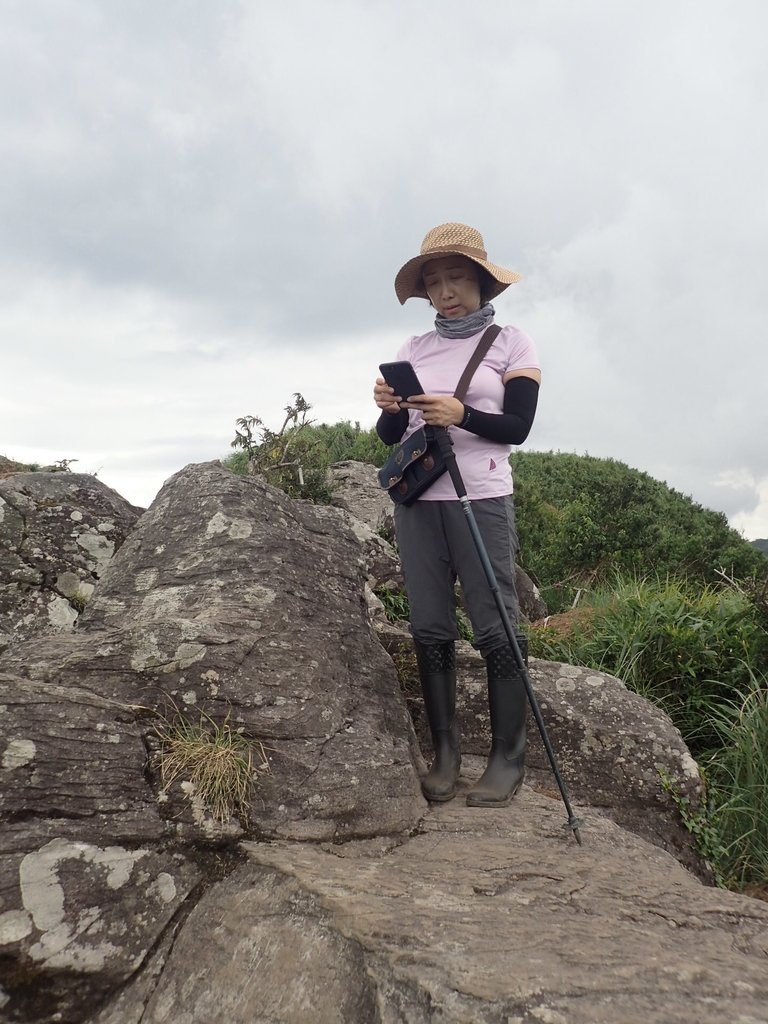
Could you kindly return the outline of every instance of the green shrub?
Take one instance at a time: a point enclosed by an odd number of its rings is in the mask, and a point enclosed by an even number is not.
[[[405,591],[388,585],[379,585],[374,588],[374,593],[382,602],[386,618],[389,622],[408,621],[410,614],[409,602]]]
[[[768,575],[768,559],[730,527],[724,514],[707,509],[649,476],[614,460],[568,454],[517,451],[511,458],[515,480],[516,510],[521,547],[521,563],[537,583],[551,613],[569,607],[579,590],[607,577],[616,570],[646,574],[681,575],[715,583],[722,568],[741,578]]]
[[[329,465],[339,462],[349,460],[377,466],[383,465],[389,455],[390,448],[381,441],[373,427],[364,430],[358,422],[341,421],[334,424],[313,424],[307,432],[325,453]]]
[[[236,435],[230,447],[242,449],[233,459],[224,463],[235,472],[254,471],[262,475],[273,485],[283,490],[291,497],[308,499],[316,503],[325,504],[330,503],[331,495],[327,480],[328,460],[326,450],[311,431],[311,421],[306,418],[311,406],[300,393],[294,393],[292,402],[285,407],[285,417],[281,427],[276,432],[267,427],[259,416],[250,415],[238,418]]]
[[[238,418],[236,435],[230,446],[241,449],[222,462],[235,473],[245,474],[252,470],[262,475],[273,485],[282,489],[291,497],[307,499],[319,504],[329,504],[332,497],[328,473],[330,466],[337,462],[351,460],[380,466],[386,460],[388,449],[378,437],[374,428],[364,429],[345,420],[333,425],[314,423],[306,417],[312,406],[297,392],[285,410],[285,419],[279,431],[271,431],[257,415]]]

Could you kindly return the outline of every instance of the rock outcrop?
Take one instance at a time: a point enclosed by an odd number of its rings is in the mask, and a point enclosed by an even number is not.
[[[616,680],[540,661],[531,667],[536,685],[582,825],[583,848],[576,846],[536,744],[531,743],[531,781],[508,809],[469,809],[461,799],[430,809],[420,795],[417,773],[422,761],[408,709],[406,654],[392,649],[407,691],[372,627],[364,591],[372,575],[369,543],[347,514],[294,501],[255,478],[237,478],[217,464],[187,467],[171,479],[108,564],[74,630],[11,643],[0,657],[0,1020],[38,1024],[209,1024],[462,1021],[526,1024],[761,1021],[768,996],[768,905],[705,886],[662,847],[693,863],[672,804],[664,801],[657,762],[695,797],[700,780],[674,735]],[[181,720],[204,728],[210,719],[267,748],[272,774],[258,777],[245,807],[221,821],[184,775],[169,785],[160,778],[163,727]],[[467,741],[462,789],[480,772],[486,747],[484,685],[475,652],[461,648],[462,722]],[[620,797],[629,793],[634,816],[621,817]],[[387,646],[404,638],[379,626]]]
[[[367,464],[346,460],[334,464],[329,471],[329,480],[333,493],[333,505],[348,512],[364,523],[373,531],[391,539],[394,535],[393,504],[388,495],[378,484],[375,468]]]
[[[157,953],[137,982],[91,1024],[251,1024],[252,1020],[298,1024],[430,1024],[687,1024],[764,1023],[768,996],[768,905],[702,885],[669,856],[599,816],[590,817],[582,848],[569,839],[558,803],[524,787],[512,808],[501,811],[468,808],[459,800],[430,810],[413,837],[346,844],[247,843],[248,861],[202,896],[171,946]]]
[[[22,472],[5,474],[0,480],[0,652],[13,640],[70,630],[88,601],[105,568],[143,511],[131,505],[118,494],[93,476],[66,472]]]
[[[201,878],[193,847],[243,835],[326,840],[408,833],[426,809],[412,765],[415,739],[392,663],[371,633],[363,596],[364,570],[361,549],[350,529],[254,479],[237,478],[216,463],[183,471],[171,479],[111,562],[74,633],[12,644],[0,659],[0,819],[0,950],[12,967],[0,983],[16,1014],[35,1020],[47,1020],[36,994],[44,992],[51,1008],[69,1021],[135,972]],[[272,774],[261,777],[245,819],[216,823],[188,783],[163,789],[158,774],[156,750],[159,715],[199,723],[201,711],[266,745]]]

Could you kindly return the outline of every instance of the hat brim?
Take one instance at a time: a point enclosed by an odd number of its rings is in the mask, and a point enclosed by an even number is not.
[[[523,275],[499,266],[489,261],[469,255],[459,249],[447,247],[443,249],[423,254],[413,258],[403,265],[395,278],[395,290],[401,306],[411,297],[429,298],[423,285],[421,269],[425,263],[438,258],[453,255],[460,255],[481,267],[489,274],[495,283],[487,297],[489,299],[495,297],[505,290],[508,286],[521,280]]]

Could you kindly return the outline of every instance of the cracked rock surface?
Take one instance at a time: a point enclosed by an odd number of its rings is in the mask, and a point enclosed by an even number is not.
[[[143,511],[133,506],[113,490],[91,475],[66,472],[18,472],[0,479],[0,652],[13,640],[70,630],[110,560]]]
[[[246,1024],[465,1022],[512,1024],[766,1022],[768,906],[705,886],[660,847],[677,850],[675,813],[660,802],[655,762],[663,740],[682,779],[690,762],[618,681],[543,662],[533,670],[583,822],[583,848],[563,829],[564,811],[531,743],[531,782],[508,809],[468,809],[461,797],[444,807],[427,808],[416,775],[422,759],[394,665],[374,633],[364,595],[370,552],[347,515],[292,500],[255,478],[241,478],[214,463],[188,467],[171,478],[106,567],[74,631],[13,642],[0,655],[0,1021],[12,1024]],[[273,774],[260,778],[245,813],[219,824],[187,781],[161,789],[157,760],[159,715],[200,721],[201,711],[267,746]],[[476,654],[460,652],[466,750],[461,789],[483,769],[478,752],[487,748]],[[622,828],[616,809],[626,791],[635,817]]]
[[[672,857],[589,810],[581,848],[563,828],[562,806],[525,786],[511,808],[504,810],[469,809],[459,799],[428,811],[417,835],[400,840],[356,842],[341,846],[278,842],[245,844],[249,861],[203,895],[174,944],[154,965],[151,990],[146,984],[133,1002],[129,990],[91,1024],[250,1024],[254,1022],[373,1024],[703,1024],[757,1024],[765,1021],[768,997],[768,905],[702,885]]]
[[[216,845],[244,835],[325,840],[405,833],[416,826],[425,806],[413,766],[415,737],[392,663],[371,632],[364,597],[364,567],[360,544],[339,516],[321,515],[252,478],[236,477],[216,463],[186,468],[171,479],[106,568],[75,632],[13,643],[0,656],[0,1020],[77,1021],[145,964],[209,872]],[[245,816],[218,824],[185,780],[162,792],[156,762],[158,714],[199,722],[202,711],[266,745],[273,773],[261,779]]]

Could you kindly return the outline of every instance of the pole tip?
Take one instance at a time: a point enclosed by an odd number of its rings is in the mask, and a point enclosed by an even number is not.
[[[573,816],[572,816],[563,827],[571,830],[579,846],[583,845],[580,833],[581,820]]]

